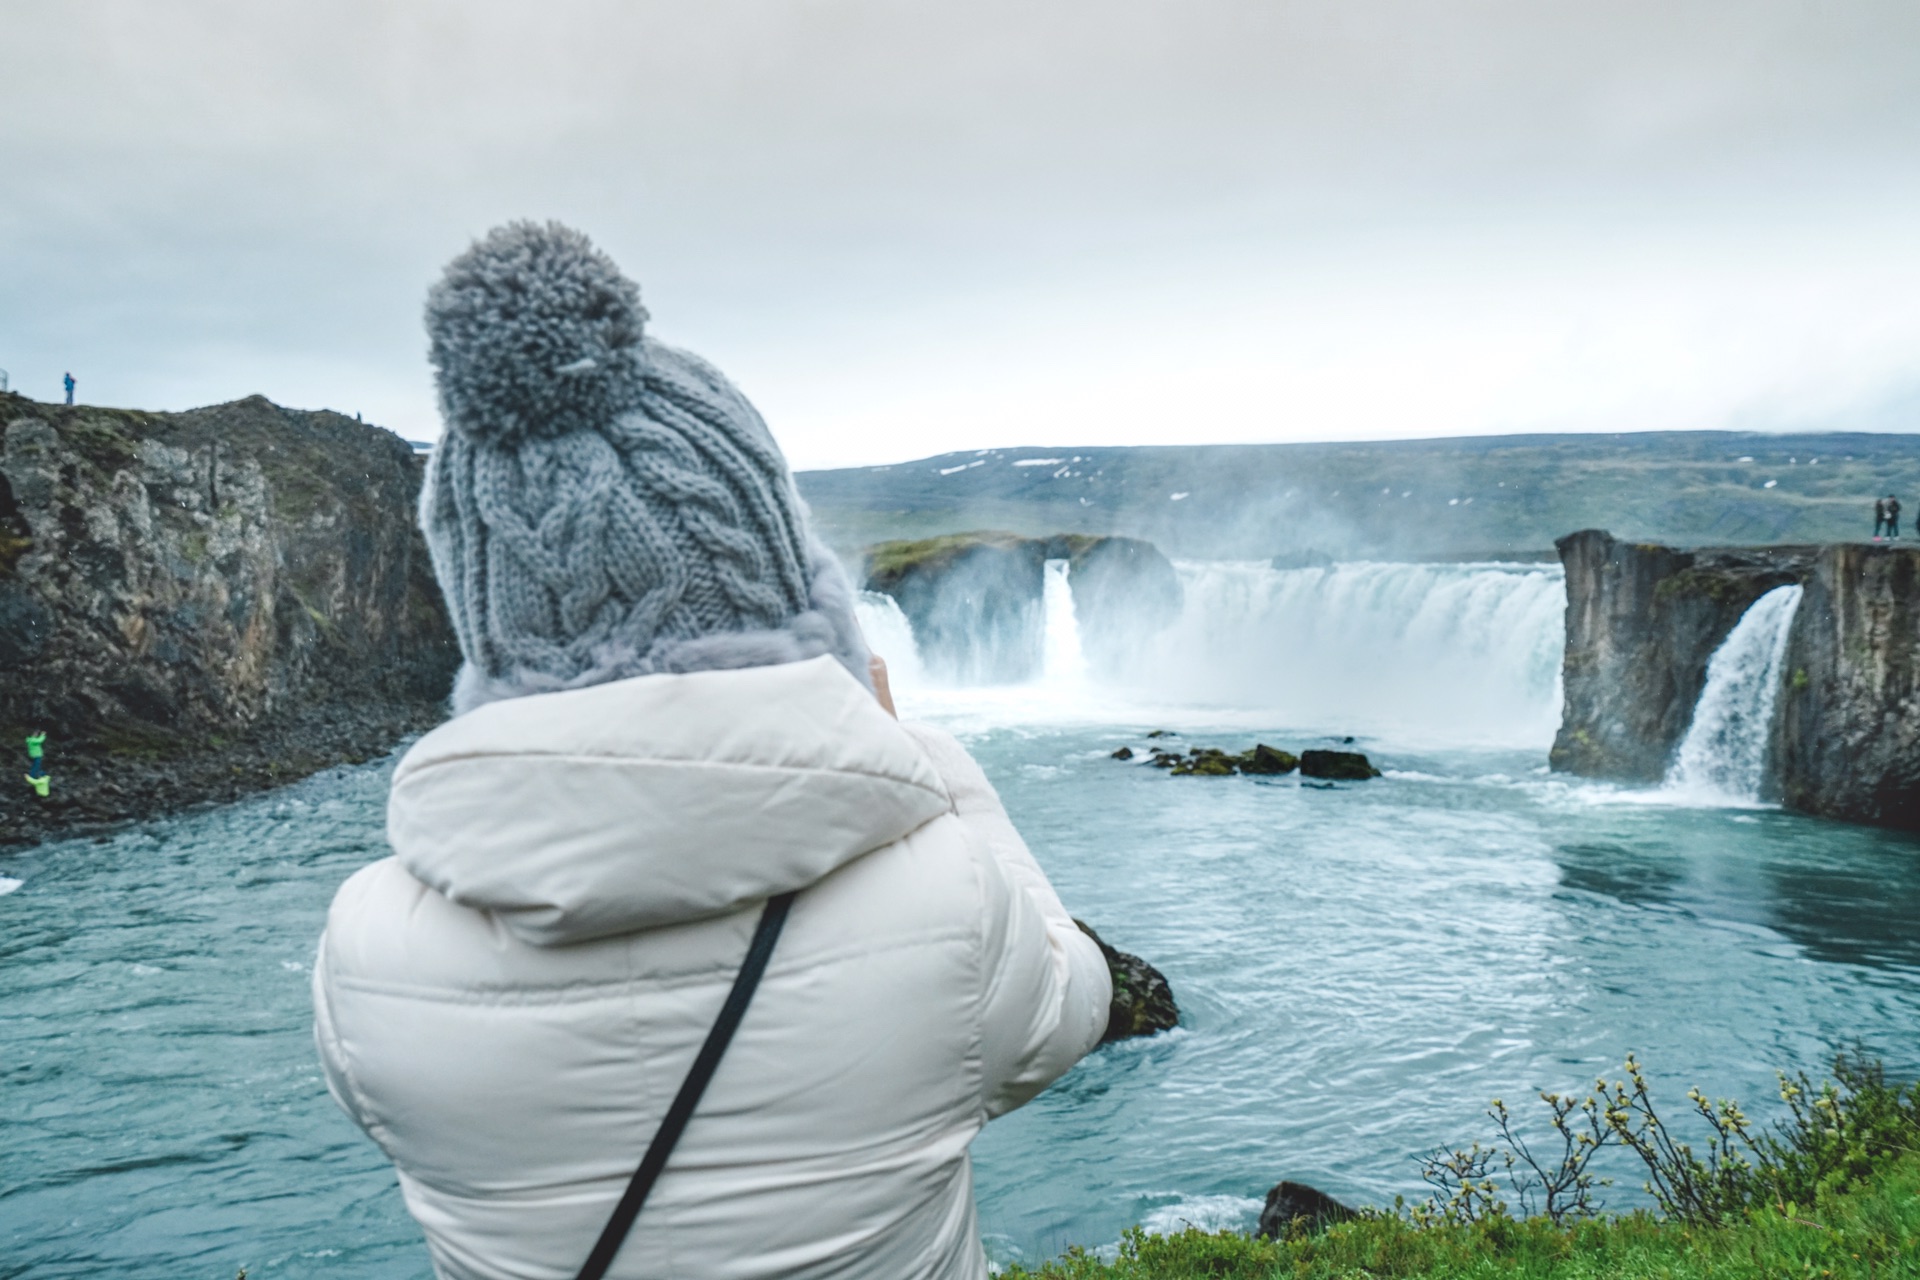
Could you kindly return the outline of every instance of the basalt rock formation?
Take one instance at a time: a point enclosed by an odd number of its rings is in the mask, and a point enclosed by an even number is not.
[[[1046,561],[1065,559],[1084,651],[1096,667],[1116,663],[1129,644],[1170,621],[1181,609],[1182,589],[1172,565],[1152,544],[1131,538],[1063,534],[1033,539],[1008,533],[978,532],[875,545],[866,552],[865,588],[892,596],[911,623],[922,662],[947,678],[966,683],[1014,682],[1038,675],[1042,660]]]
[[[46,729],[51,795],[37,801],[24,785],[0,785],[0,842],[31,840],[63,828],[114,821],[239,794],[339,762],[373,756],[441,717],[458,654],[413,519],[422,468],[407,444],[387,431],[333,413],[284,410],[260,397],[174,415],[48,405],[0,395],[0,735],[0,759],[17,752],[24,732]]]
[[[1712,655],[1751,604],[1774,587],[1799,582],[1804,592],[1791,622],[1769,743],[1770,789],[1787,807],[1815,815],[1920,830],[1920,547],[1846,542],[1818,547],[1715,548],[1689,551],[1620,541],[1590,530],[1561,540],[1568,595],[1564,720],[1551,757],[1556,770],[1640,782],[1660,781],[1693,718]]]
[[[1112,985],[1108,1024],[1101,1043],[1154,1034],[1178,1026],[1179,1014],[1167,980],[1159,971],[1138,957],[1111,947],[1086,923],[1075,919],[1075,924],[1099,946],[1108,964]]]
[[[1553,769],[1594,777],[1645,783],[1660,781],[1691,721],[1711,656],[1753,602],[1772,588],[1805,580],[1811,572],[1817,549],[1801,546],[1685,549],[1619,541],[1604,531],[1586,530],[1560,539],[1557,544],[1566,573],[1567,606],[1563,721],[1549,756]]]
[[[1774,757],[1782,800],[1790,807],[1819,815],[1920,830],[1920,547],[1841,543],[1821,549],[1810,574],[1789,637],[1774,743]]]

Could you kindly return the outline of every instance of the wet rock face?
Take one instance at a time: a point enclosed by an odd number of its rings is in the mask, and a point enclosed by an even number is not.
[[[46,728],[56,804],[14,813],[23,801],[0,787],[0,817],[23,821],[79,806],[98,817],[208,798],[186,775],[195,760],[237,738],[283,725],[302,740],[284,754],[319,764],[368,752],[384,725],[432,721],[449,686],[458,655],[413,520],[421,470],[409,447],[395,435],[335,414],[283,410],[260,397],[176,415],[46,405],[0,396],[0,733],[15,741],[29,726]],[[176,784],[116,806],[110,797],[158,759],[181,762]],[[328,724],[339,724],[339,752],[326,747]],[[259,752],[271,757],[277,740],[261,740]]]
[[[1097,670],[1117,667],[1130,647],[1176,618],[1184,596],[1172,564],[1150,543],[1130,538],[1064,534],[1034,539],[1007,533],[981,532],[881,544],[867,549],[865,588],[891,595],[911,622],[922,663],[944,678],[962,683],[1009,683],[1038,676],[1043,661],[1045,565],[1048,560],[1065,560],[1084,652]]]
[[[1813,570],[1815,547],[1710,548],[1694,550],[1621,542],[1603,531],[1587,529],[1557,542],[1566,574],[1567,604],[1563,720],[1549,758],[1554,770],[1624,781],[1649,783],[1661,780],[1693,717],[1711,656],[1755,599],[1777,587],[1806,580]]]
[[[1179,1024],[1179,1014],[1167,981],[1159,971],[1139,958],[1111,947],[1084,921],[1075,920],[1075,924],[1099,946],[1108,964],[1113,990],[1107,1028],[1102,1043],[1170,1030]]]
[[[1045,542],[1006,534],[983,533],[883,544],[870,550],[866,589],[890,594],[910,621],[922,663],[943,678],[961,683],[1008,683],[1033,678],[1040,670],[1043,645]]]
[[[1070,554],[1069,578],[1083,650],[1091,667],[1097,672],[1116,672],[1122,670],[1134,648],[1178,618],[1185,596],[1173,565],[1152,543],[1132,538],[1108,537],[1099,539]]]
[[[1783,799],[1787,806],[1818,815],[1920,830],[1920,548],[1866,544],[1841,544],[1822,548],[1809,578],[1789,638],[1773,754]]]

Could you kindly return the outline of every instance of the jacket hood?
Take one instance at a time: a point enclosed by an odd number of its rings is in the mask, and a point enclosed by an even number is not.
[[[395,773],[388,809],[388,837],[399,861],[412,875],[460,905],[492,912],[512,933],[537,946],[571,943],[722,914],[781,892],[803,888],[863,854],[892,843],[952,807],[941,777],[913,739],[836,660],[822,656],[805,662],[737,670],[651,676],[492,703],[438,727],[406,753]]]

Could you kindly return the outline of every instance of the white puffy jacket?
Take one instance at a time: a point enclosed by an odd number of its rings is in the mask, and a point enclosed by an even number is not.
[[[1031,1099],[1100,1040],[1111,994],[1099,949],[1074,926],[976,765],[946,733],[896,722],[831,657],[783,666],[636,679],[490,704],[439,727],[410,749],[394,775],[387,828],[395,855],[351,876],[333,901],[314,974],[317,1040],[333,1097],[389,1155],[442,1278],[572,1277],[601,1229],[720,1008],[768,896],[802,889],[741,1027],[612,1270],[620,1277],[857,1277],[885,1280],[986,1276],[971,1193],[968,1145],[985,1121]]]

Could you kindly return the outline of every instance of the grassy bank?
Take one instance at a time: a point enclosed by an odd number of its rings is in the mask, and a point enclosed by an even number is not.
[[[1920,1277],[1920,1085],[1890,1086],[1878,1064],[1842,1055],[1833,1078],[1815,1087],[1804,1074],[1780,1078],[1787,1117],[1768,1130],[1757,1129],[1737,1104],[1689,1091],[1690,1114],[1680,1119],[1699,1136],[1691,1143],[1657,1114],[1639,1064],[1629,1057],[1624,1080],[1598,1080],[1587,1096],[1544,1093],[1551,1136],[1529,1142],[1505,1104],[1495,1099],[1487,1113],[1499,1136],[1495,1144],[1434,1153],[1423,1161],[1423,1175],[1436,1192],[1427,1204],[1366,1213],[1320,1232],[1296,1218],[1279,1241],[1192,1230],[1163,1238],[1130,1231],[1113,1262],[1075,1251],[1036,1270],[1010,1269],[1009,1280],[1337,1280],[1556,1280],[1655,1277],[1671,1280],[1800,1277]],[[1594,1192],[1605,1184],[1589,1171],[1595,1152],[1622,1146],[1642,1160],[1656,1209],[1604,1215]]]
[[[1864,1280],[1920,1277],[1920,1152],[1902,1156],[1859,1186],[1821,1196],[1808,1208],[1764,1206],[1723,1227],[1698,1227],[1639,1214],[1555,1226],[1544,1218],[1419,1227],[1395,1217],[1368,1218],[1336,1226],[1315,1237],[1279,1242],[1194,1230],[1162,1238],[1131,1233],[1112,1263],[1084,1255],[1066,1257],[1032,1271],[1013,1267],[1002,1276],[1052,1280],[1436,1280],[1573,1280],[1650,1277],[1666,1280],[1738,1280],[1787,1277],[1858,1277]]]

